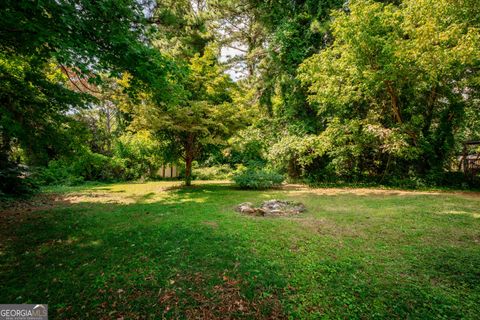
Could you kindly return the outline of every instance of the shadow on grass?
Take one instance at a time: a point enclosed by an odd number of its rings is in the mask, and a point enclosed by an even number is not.
[[[2,217],[0,259],[0,303],[48,303],[53,318],[70,319],[163,318],[238,319],[277,319],[286,317],[315,319],[324,316],[344,318],[430,318],[467,318],[479,313],[478,306],[473,303],[480,294],[480,281],[477,267],[480,260],[480,253],[477,248],[415,242],[418,229],[409,229],[413,223],[422,228],[432,221],[452,222],[451,217],[430,212],[408,220],[391,220],[391,233],[363,238],[340,232],[336,221],[330,216],[331,229],[320,219],[316,220],[325,233],[310,232],[297,221],[281,219],[246,218],[225,210],[241,202],[280,196],[293,199],[297,195],[284,190],[262,191],[239,191],[229,185],[198,185],[192,188],[171,188],[162,199],[156,200],[152,191],[136,197],[133,204],[92,202],[72,203],[45,211],[21,212]],[[369,198],[352,192],[340,194],[321,195],[308,192],[304,195],[313,208],[324,208],[327,203],[335,208],[347,204],[354,208]],[[401,205],[405,197],[401,194],[392,196],[390,200],[374,198],[374,209]],[[439,196],[423,196],[421,206],[432,205]],[[458,216],[462,223],[469,224],[478,221],[470,216]],[[401,217],[416,215],[415,211],[400,211]],[[399,242],[397,236],[411,236],[407,242]],[[358,222],[357,215],[352,215],[352,223]],[[370,219],[380,224],[386,221]],[[404,230],[397,228],[401,222]]]
[[[247,240],[238,233],[221,232],[216,224],[208,223],[208,215],[205,211],[193,216],[188,213],[197,209],[194,203],[176,201],[192,191],[179,190],[180,198],[176,195],[152,204],[143,204],[142,200],[149,199],[150,193],[139,199],[139,203],[131,205],[91,203],[72,204],[70,207],[43,212],[39,211],[22,216],[21,220],[12,220],[1,230],[3,242],[1,256],[0,281],[2,285],[0,299],[1,303],[48,303],[52,318],[81,318],[85,319],[116,318],[193,318],[224,319],[233,318],[270,319],[284,318],[284,312],[280,300],[285,282],[277,273],[276,268],[263,257],[253,254]],[[205,197],[203,189],[194,191],[198,196]]]

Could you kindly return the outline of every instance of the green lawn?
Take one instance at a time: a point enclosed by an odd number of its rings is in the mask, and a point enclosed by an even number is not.
[[[470,319],[480,318],[480,194],[411,192],[365,189],[309,189],[292,186],[272,191],[240,191],[227,184],[199,183],[191,189],[176,188],[174,182],[153,182],[142,184],[117,184],[53,189],[29,205],[20,205],[1,214],[0,245],[0,303],[48,303],[51,319],[110,319],[165,318],[194,319],[269,318],[316,319],[320,318],[363,319],[369,318]],[[273,198],[290,199],[304,202],[308,211],[296,217],[269,218],[242,216],[233,210],[236,204],[247,201],[256,203]]]

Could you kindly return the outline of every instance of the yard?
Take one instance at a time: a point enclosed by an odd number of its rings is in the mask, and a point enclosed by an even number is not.
[[[242,191],[225,182],[196,182],[193,188],[180,188],[178,182],[151,182],[140,184],[107,184],[50,189],[27,204],[19,204],[0,213],[0,303],[48,303],[51,319],[133,319],[156,318],[205,319],[270,319],[367,318],[468,319],[479,318],[480,311],[480,193],[416,192],[370,189],[314,189],[291,185],[278,190],[262,191]],[[308,211],[297,216],[271,218],[246,216],[233,211],[237,204],[248,201],[258,204],[267,199],[288,199],[304,202]]]

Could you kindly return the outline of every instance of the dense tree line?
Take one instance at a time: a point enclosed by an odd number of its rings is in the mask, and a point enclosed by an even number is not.
[[[3,1],[1,5],[0,100],[0,187],[2,192],[23,193],[34,183],[76,183],[86,180],[136,179],[154,177],[162,163],[185,164],[184,175],[190,185],[193,164],[272,169],[296,179],[306,179],[312,182],[365,181],[380,183],[397,183],[405,180],[447,184],[464,141],[480,138],[479,122],[480,12],[475,0],[325,1],[187,0],[173,1],[54,0],[50,1]],[[227,48],[236,53],[228,56],[224,53]]]

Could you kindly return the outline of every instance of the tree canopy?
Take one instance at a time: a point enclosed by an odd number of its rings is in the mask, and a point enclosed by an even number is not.
[[[167,163],[184,166],[181,175],[191,184],[193,166],[217,165],[232,168],[263,167],[315,183],[326,181],[372,181],[384,183],[407,180],[435,183],[458,173],[458,156],[464,153],[462,142],[480,138],[479,114],[480,16],[476,0],[401,0],[308,1],[205,0],[191,1],[84,0],[12,1],[1,2],[0,40],[0,160],[3,190],[25,190],[20,186],[31,176],[42,183],[91,179],[126,179],[153,178],[160,167]]]
[[[332,34],[334,38],[332,45],[306,60],[302,65],[299,77],[309,88],[309,100],[327,123],[324,135],[328,133],[332,126],[341,126],[339,134],[353,146],[358,147],[357,154],[351,153],[349,158],[363,157],[370,152],[373,159],[384,157],[401,165],[403,171],[406,166],[423,174],[431,170],[442,170],[455,150],[455,133],[463,127],[465,110],[472,106],[469,91],[476,78],[480,60],[480,51],[473,49],[478,46],[480,38],[479,30],[471,20],[465,20],[464,14],[454,13],[459,5],[465,9],[471,4],[467,1],[456,2],[446,1],[426,1],[404,1],[401,6],[383,4],[371,1],[357,1],[351,4],[349,12],[339,11],[333,14]],[[390,170],[382,167],[385,163],[379,163],[380,167],[370,169]]]

